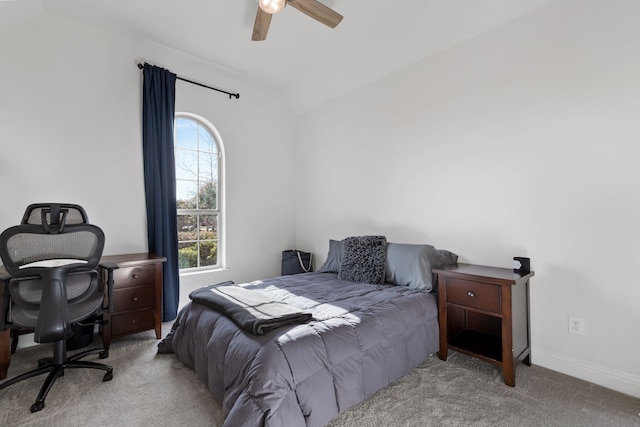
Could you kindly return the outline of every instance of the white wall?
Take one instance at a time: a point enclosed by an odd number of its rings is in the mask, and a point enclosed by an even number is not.
[[[566,0],[555,2],[527,16],[421,62],[301,116],[298,125],[298,160],[297,247],[314,251],[322,262],[328,248],[328,239],[368,233],[385,234],[389,241],[427,243],[459,253],[461,261],[511,268],[513,256],[530,256],[536,275],[531,281],[532,363],[584,378],[640,397],[639,333],[640,283],[634,272],[640,253],[640,197],[638,193],[640,122],[640,5],[636,0]],[[586,334],[582,336],[568,333],[568,315],[585,318]]]
[[[0,213],[0,230],[17,224],[29,202],[62,201],[84,205],[91,221],[103,228],[107,237],[105,254],[147,251],[146,221],[142,164],[141,123],[141,96],[142,74],[135,64],[145,61],[162,66],[191,79],[240,93],[240,100],[182,82],[176,84],[176,110],[199,114],[214,124],[221,135],[226,150],[227,230],[227,270],[189,276],[181,280],[183,290],[228,279],[243,281],[279,274],[280,251],[294,244],[294,204],[288,195],[292,190],[293,160],[290,116],[277,95],[243,77],[176,52],[119,35],[47,12],[20,16],[19,23],[3,31],[0,43],[0,175],[2,202]]]

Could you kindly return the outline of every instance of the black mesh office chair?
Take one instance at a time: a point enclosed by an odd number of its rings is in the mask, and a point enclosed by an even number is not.
[[[29,205],[26,209],[20,224],[42,224],[42,214],[43,208],[47,224],[51,223],[51,209],[59,214],[61,209],[66,210],[66,224],[77,224],[88,223],[88,218],[86,212],[81,206],[73,204],[55,203],[40,203]],[[82,335],[76,333],[71,339],[67,340],[67,350],[74,350],[85,346],[91,343],[92,339],[92,333],[88,334],[87,332],[91,326],[87,320],[82,322],[87,326],[73,325],[74,332],[81,331]],[[0,316],[0,330],[5,330],[8,326],[11,331],[11,354],[15,353],[20,335],[24,333],[34,332],[32,329],[24,329],[11,323],[7,324],[5,317]],[[3,301],[2,313],[6,314],[9,313],[10,298],[6,297]],[[9,275],[1,275],[0,279],[8,281]],[[101,358],[107,357],[107,352],[102,349]],[[98,317],[91,320],[98,321]]]
[[[9,228],[0,235],[0,255],[10,278],[8,282],[9,294],[12,301],[11,310],[11,322],[17,327],[34,329],[34,341],[41,343],[54,343],[54,357],[40,360],[37,368],[6,381],[0,385],[2,389],[23,380],[49,372],[32,407],[31,412],[40,411],[44,406],[44,401],[56,379],[64,374],[64,369],[85,368],[104,370],[103,381],[111,381],[113,368],[104,364],[78,360],[101,349],[93,349],[66,357],[66,340],[73,335],[71,325],[84,320],[100,312],[105,294],[100,288],[97,268],[104,245],[104,234],[100,228],[87,223],[86,213],[78,205],[50,204],[29,205],[21,225]]]

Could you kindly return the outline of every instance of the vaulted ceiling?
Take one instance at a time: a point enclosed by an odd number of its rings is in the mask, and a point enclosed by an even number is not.
[[[345,17],[335,30],[325,26],[290,6],[273,17],[267,39],[258,43],[250,40],[257,9],[257,0],[13,0],[17,2],[39,3],[47,11],[67,16],[111,30],[179,50],[248,78],[259,81],[280,91],[296,113],[303,112],[354,89],[372,82],[421,59],[451,47],[534,10],[553,0],[319,0]]]

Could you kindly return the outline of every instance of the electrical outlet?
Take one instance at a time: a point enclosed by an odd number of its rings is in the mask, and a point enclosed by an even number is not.
[[[571,333],[575,334],[584,335],[585,333],[585,323],[584,319],[579,317],[573,316],[569,316],[568,321],[568,332]]]

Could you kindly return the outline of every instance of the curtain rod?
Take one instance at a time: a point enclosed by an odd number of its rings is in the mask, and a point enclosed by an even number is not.
[[[233,93],[212,87],[204,84],[187,79],[176,75],[176,79],[184,81],[195,85],[216,91],[229,95],[230,100],[233,96],[234,97],[239,100],[240,94],[238,93]],[[144,67],[144,65],[139,63],[138,62],[137,67],[142,70]]]

